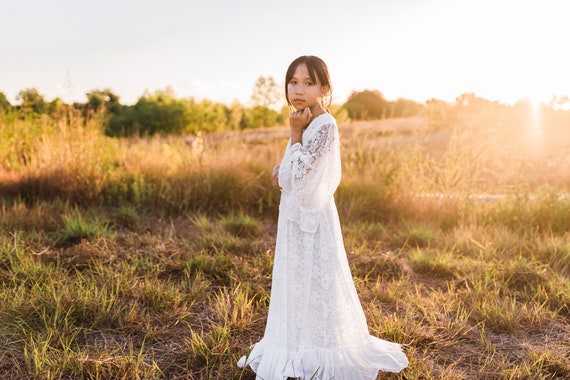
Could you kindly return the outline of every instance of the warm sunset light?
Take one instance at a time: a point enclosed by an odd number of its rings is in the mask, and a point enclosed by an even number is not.
[[[529,96],[547,102],[554,96],[570,95],[570,58],[566,52],[567,38],[570,33],[564,1],[461,1],[443,0],[421,1],[301,1],[271,2],[256,0],[242,1],[169,1],[163,4],[151,1],[103,1],[90,3],[67,0],[52,3],[34,0],[25,2],[10,1],[3,6],[0,30],[6,38],[1,41],[0,88],[12,102],[20,90],[33,86],[49,99],[60,97],[65,101],[83,101],[86,92],[98,88],[111,88],[126,103],[132,103],[147,90],[152,91],[171,86],[178,96],[204,98],[226,102],[249,101],[254,81],[259,75],[272,76],[281,82],[285,64],[300,54],[316,54],[326,59],[335,78],[335,101],[343,102],[353,90],[378,89],[388,100],[402,97],[419,101],[435,98],[452,101],[460,94],[472,92],[487,99],[514,102]]]
[[[341,380],[414,379],[570,379],[570,107],[569,0],[2,0],[0,7],[0,344],[0,379],[258,379]]]
[[[528,97],[529,106],[529,110],[527,126],[527,137],[530,150],[536,152],[540,145],[543,132],[543,123],[541,111],[542,106],[541,101],[538,97]]]

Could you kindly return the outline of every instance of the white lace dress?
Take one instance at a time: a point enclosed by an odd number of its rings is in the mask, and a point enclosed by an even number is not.
[[[339,219],[333,195],[341,180],[340,146],[336,120],[329,114],[323,114],[314,119],[303,134],[302,144],[288,145],[280,167],[279,182],[282,188],[269,312],[264,336],[237,364],[241,367],[248,365],[255,371],[257,380],[271,380],[293,378],[321,380],[343,380],[376,379],[379,370],[398,372],[407,366],[408,362],[399,345],[370,335],[351,275],[344,246]]]

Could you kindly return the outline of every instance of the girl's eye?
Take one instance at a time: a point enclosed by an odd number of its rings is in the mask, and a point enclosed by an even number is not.
[[[305,86],[306,85],[307,86],[311,86],[314,84],[311,82],[306,82]]]

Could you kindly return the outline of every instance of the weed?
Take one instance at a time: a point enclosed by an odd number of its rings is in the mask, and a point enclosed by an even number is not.
[[[451,256],[443,253],[427,249],[416,248],[415,250],[410,253],[409,258],[410,264],[412,268],[416,273],[441,278],[453,278],[457,271],[455,261]]]
[[[81,240],[86,239],[88,240],[96,237],[108,235],[110,233],[110,229],[108,223],[97,220],[99,219],[90,220],[86,220],[78,210],[66,215],[61,216],[64,224],[62,228],[54,233],[54,236],[57,244],[61,246],[67,246],[79,243]]]
[[[236,215],[229,215],[221,218],[220,222],[226,230],[236,236],[249,238],[254,237],[259,233],[260,223],[259,221],[255,219],[244,213],[241,213]]]

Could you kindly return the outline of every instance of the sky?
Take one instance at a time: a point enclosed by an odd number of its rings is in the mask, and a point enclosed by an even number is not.
[[[230,103],[236,100],[244,104],[249,102],[257,78],[271,76],[281,84],[289,62],[301,55],[317,55],[327,62],[332,80],[334,102],[344,102],[352,91],[379,90],[388,101],[403,98],[423,101],[433,98],[451,101],[463,93],[473,93],[484,98],[508,103],[528,97],[547,101],[553,96],[570,95],[570,26],[565,0],[292,0],[286,1],[246,0],[0,0],[0,89],[14,105],[18,92],[35,87],[49,102],[58,96],[66,102],[86,102],[86,92],[108,88],[118,95],[122,104],[132,104],[147,91],[153,92],[170,86],[178,98],[192,97]]]

